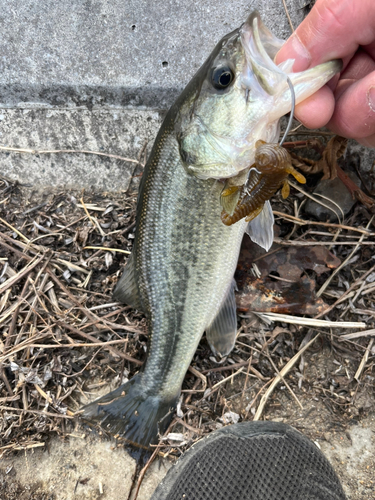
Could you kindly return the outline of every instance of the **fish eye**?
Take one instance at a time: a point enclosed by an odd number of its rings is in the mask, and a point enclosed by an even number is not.
[[[213,69],[211,79],[213,85],[215,89],[221,90],[226,88],[233,82],[234,78],[234,74],[231,68],[227,66],[220,66],[222,67],[217,67]]]

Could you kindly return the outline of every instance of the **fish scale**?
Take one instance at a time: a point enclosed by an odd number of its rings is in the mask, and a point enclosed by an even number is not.
[[[329,62],[301,73],[291,73],[292,62],[288,61],[278,68],[272,60],[283,42],[274,37],[262,23],[255,11],[242,26],[222,39],[168,112],[156,139],[142,177],[137,205],[136,236],[132,252],[114,292],[114,298],[144,312],[148,323],[149,341],[146,361],[140,372],[118,388],[83,408],[83,418],[91,424],[98,424],[105,430],[138,446],[147,447],[156,442],[168,427],[178,400],[183,380],[204,331],[214,355],[225,356],[233,349],[237,330],[234,273],[245,229],[253,240],[268,251],[273,241],[273,216],[269,201],[265,202],[263,210],[248,225],[244,218],[227,227],[221,220],[221,196],[224,186],[244,186],[254,161],[257,141],[276,142],[279,134],[279,118],[290,111],[289,87],[286,78],[286,71],[295,88],[296,101],[300,102],[328,81],[341,68],[338,62]]]
[[[147,297],[147,308],[150,312],[150,359],[141,377],[148,383],[162,379],[160,372],[170,372],[174,379],[168,380],[164,374],[163,391],[176,393],[179,389],[192,357],[204,330],[216,315],[218,307],[226,293],[235,269],[241,241],[246,225],[244,221],[229,231],[220,221],[221,209],[219,201],[222,184],[212,180],[203,181],[189,174],[179,158],[177,141],[173,135],[168,135],[161,141],[162,147],[155,150],[144,177],[147,181],[141,186],[142,202],[139,229],[135,251],[141,295]],[[185,227],[186,213],[189,214],[190,225]],[[156,224],[158,229],[151,233],[148,229]],[[175,342],[177,335],[181,337],[181,341]],[[160,358],[164,363],[160,367]]]

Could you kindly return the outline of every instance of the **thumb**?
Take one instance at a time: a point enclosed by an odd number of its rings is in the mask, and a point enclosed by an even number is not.
[[[287,59],[295,59],[293,71],[301,71],[332,59],[341,58],[353,55],[356,51],[359,45],[367,45],[374,41],[375,16],[374,0],[318,0],[310,13],[280,50],[276,57],[277,64]]]

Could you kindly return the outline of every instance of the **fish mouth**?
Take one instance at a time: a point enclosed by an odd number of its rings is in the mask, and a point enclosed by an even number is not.
[[[275,56],[285,42],[275,36],[263,23],[258,12],[254,11],[240,28],[226,37],[221,42],[221,47],[229,46],[234,36],[241,46],[241,61],[236,68],[236,77],[234,81],[234,88],[245,101],[244,122],[246,119],[246,126],[242,124],[237,133],[228,137],[219,130],[213,128],[205,116],[194,113],[195,125],[199,132],[199,136],[204,140],[208,151],[213,153],[209,158],[192,154],[193,161],[185,162],[187,170],[199,178],[206,179],[243,178],[254,162],[256,141],[260,139],[268,143],[277,143],[280,131],[279,119],[291,111],[292,99],[288,78],[293,86],[296,104],[311,96],[333,77],[343,67],[340,60],[331,61],[298,73],[293,72],[294,60],[290,59],[278,65],[274,62]]]
[[[245,65],[242,77],[242,83],[252,91],[257,90],[261,90],[271,96],[279,92],[281,85],[285,85],[287,76],[285,70],[291,73],[293,62],[289,61],[288,68],[281,68],[275,64],[274,59],[277,53],[285,42],[273,35],[271,31],[264,25],[258,12],[254,11],[240,28],[241,43],[244,50],[247,64]]]
[[[245,54],[246,63],[240,76],[242,86],[248,90],[254,98],[265,98],[270,97],[272,102],[269,119],[275,120],[280,118],[291,110],[291,97],[288,82],[288,77],[293,85],[297,104],[313,94],[333,77],[342,67],[342,60],[333,60],[301,72],[293,72],[294,59],[289,59],[277,65],[274,61],[277,54],[285,42],[274,35],[263,23],[258,12],[254,11],[240,28],[241,43]]]

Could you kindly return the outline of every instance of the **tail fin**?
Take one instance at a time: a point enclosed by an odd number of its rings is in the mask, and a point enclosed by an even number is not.
[[[90,424],[98,424],[105,431],[122,438],[134,445],[149,448],[150,444],[157,443],[160,435],[165,432],[172,418],[178,399],[179,394],[169,399],[163,398],[157,395],[156,391],[148,391],[140,382],[138,374],[128,382],[97,400],[83,407],[82,418]]]

